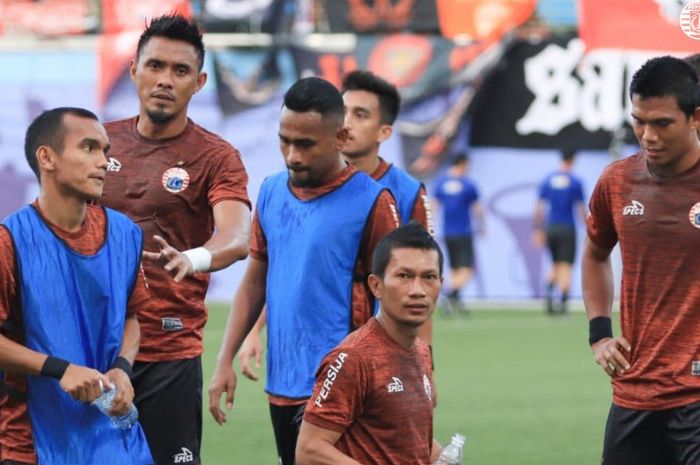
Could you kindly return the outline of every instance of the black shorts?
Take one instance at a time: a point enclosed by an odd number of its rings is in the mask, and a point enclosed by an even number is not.
[[[24,462],[19,462],[10,460],[6,460],[4,461],[0,461],[0,465],[31,465],[33,464],[28,464]]]
[[[602,465],[700,465],[700,401],[688,405],[670,409],[655,411],[633,410],[612,405],[606,425]]]
[[[135,404],[139,411],[139,421],[143,428],[156,465],[179,464],[200,465],[200,450],[202,434],[202,373],[201,356],[192,359],[158,362],[135,362],[134,367],[133,385],[135,392]]]
[[[549,225],[546,232],[548,247],[550,251],[553,262],[558,263],[564,262],[565,263],[573,264],[576,256],[576,232],[575,228],[567,225]]]
[[[473,268],[474,257],[473,242],[472,236],[454,236],[452,237],[446,237],[445,239],[447,247],[449,260],[451,269],[466,268]]]
[[[294,406],[277,406],[270,403],[269,407],[279,459],[279,465],[295,465],[295,450],[301,424],[306,404]]]

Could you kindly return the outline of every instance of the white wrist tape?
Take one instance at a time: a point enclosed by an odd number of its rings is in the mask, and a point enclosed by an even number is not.
[[[194,272],[204,272],[208,271],[211,265],[212,255],[206,248],[202,247],[198,247],[196,248],[187,250],[182,253],[189,259],[192,264]]]

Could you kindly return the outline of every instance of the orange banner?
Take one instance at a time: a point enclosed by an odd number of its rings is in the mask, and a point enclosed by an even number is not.
[[[667,52],[700,52],[700,41],[693,40],[684,33],[681,26],[681,17],[684,5],[680,2],[664,2],[657,0],[580,0],[580,36],[589,50],[599,48],[628,49]]]

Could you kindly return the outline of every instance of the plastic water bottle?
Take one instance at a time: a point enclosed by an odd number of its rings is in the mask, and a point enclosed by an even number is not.
[[[103,393],[91,403],[103,413],[109,417],[116,428],[122,430],[128,430],[138,421],[138,411],[134,404],[132,403],[128,412],[122,415],[111,415],[109,412],[112,406],[115,397],[117,393],[117,389],[115,385],[112,389],[103,389]]]
[[[463,449],[465,442],[465,436],[458,434],[453,434],[450,444],[445,447],[435,463],[442,465],[461,465],[463,458]]]

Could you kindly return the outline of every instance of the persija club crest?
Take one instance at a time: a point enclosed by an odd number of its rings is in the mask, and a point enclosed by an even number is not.
[[[190,181],[190,177],[187,171],[181,168],[170,168],[163,173],[162,178],[162,185],[168,192],[177,193],[184,191],[188,186]]]

